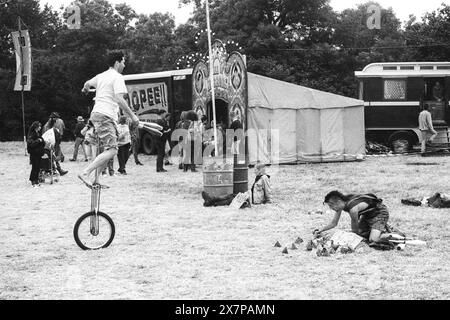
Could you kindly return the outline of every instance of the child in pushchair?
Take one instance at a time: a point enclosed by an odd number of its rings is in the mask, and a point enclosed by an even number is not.
[[[50,149],[46,148],[44,149],[44,153],[41,159],[40,165],[39,182],[41,183],[45,183],[46,179],[50,179],[50,183],[57,182],[60,176],[62,176],[68,173],[68,171],[62,169],[57,158],[53,147],[50,147]]]

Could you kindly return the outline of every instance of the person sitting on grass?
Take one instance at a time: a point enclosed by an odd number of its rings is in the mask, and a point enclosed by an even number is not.
[[[245,202],[241,208],[250,207],[250,202],[257,205],[260,204],[267,204],[272,203],[272,191],[270,183],[270,176],[266,172],[266,165],[258,162],[258,163],[255,167],[255,171],[256,177],[251,189],[244,193],[247,197],[246,204]],[[226,206],[230,205],[233,201],[237,194],[231,194],[219,197],[214,197],[203,191],[202,196],[204,200],[204,207],[215,206]]]
[[[335,214],[331,222],[323,228],[314,230],[314,235],[316,238],[321,236],[322,232],[335,228],[338,224],[342,211],[345,211],[349,213],[351,220],[351,231],[370,241],[368,243],[378,243],[382,238],[382,232],[389,232],[387,223],[389,218],[389,213],[387,207],[382,203],[382,199],[380,199],[373,194],[345,195],[338,191],[332,191],[326,195],[324,202],[335,212]]]
[[[272,190],[270,182],[270,176],[266,172],[266,165],[261,163],[257,163],[255,167],[255,176],[256,174],[255,180],[251,189],[252,200],[252,204],[264,204],[272,202]]]

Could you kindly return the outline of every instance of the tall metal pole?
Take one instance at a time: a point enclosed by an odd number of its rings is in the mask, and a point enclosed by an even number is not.
[[[217,157],[218,156],[218,152],[217,141],[218,140],[216,124],[216,111],[215,100],[214,79],[214,75],[212,54],[211,33],[210,23],[209,6],[209,0],[206,0],[206,8],[207,30],[208,39],[209,61],[209,70],[211,86],[212,101],[213,117],[214,142],[215,152],[215,156]]]
[[[18,19],[19,31],[19,46],[20,50],[21,66],[21,94],[22,114],[23,128],[23,132],[24,152],[25,156],[27,156],[27,151],[26,134],[26,130],[25,126],[26,126],[25,120],[24,101],[24,85],[23,81],[24,67],[24,62],[22,45],[21,40],[22,36],[21,31],[21,20],[19,15]]]

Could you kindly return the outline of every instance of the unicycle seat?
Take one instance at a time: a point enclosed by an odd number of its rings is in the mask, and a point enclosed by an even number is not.
[[[110,187],[106,185],[98,183],[93,183],[91,187],[90,188],[94,190],[105,189],[109,189]]]

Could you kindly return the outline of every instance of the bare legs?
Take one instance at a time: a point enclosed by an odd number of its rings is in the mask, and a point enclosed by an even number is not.
[[[113,158],[117,153],[117,149],[115,148],[111,148],[104,151],[96,157],[92,163],[91,163],[78,175],[79,179],[83,181],[86,185],[90,187],[91,185],[88,180],[90,175],[94,170],[98,169],[98,172],[100,172],[102,168],[106,165],[109,160]],[[97,182],[98,175],[96,175],[94,182]]]

